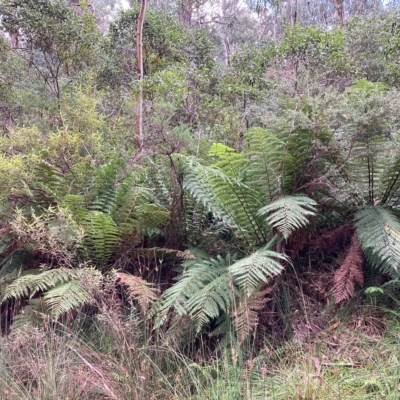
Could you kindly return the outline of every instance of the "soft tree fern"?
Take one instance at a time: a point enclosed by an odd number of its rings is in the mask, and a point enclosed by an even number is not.
[[[267,246],[255,252],[250,256],[237,260],[229,256],[223,258],[219,256],[215,259],[209,258],[200,258],[193,260],[187,260],[182,263],[183,272],[178,279],[178,282],[164,292],[155,308],[158,317],[157,326],[161,326],[166,321],[168,312],[171,311],[175,314],[172,326],[176,326],[176,320],[188,315],[194,322],[198,333],[204,325],[205,326],[222,315],[235,319],[235,326],[240,327],[242,333],[244,322],[240,318],[246,318],[246,312],[241,312],[241,307],[248,307],[252,297],[260,288],[263,283],[267,283],[275,276],[279,275],[284,267],[284,263],[288,263],[289,259],[284,255],[270,250],[275,241],[271,241]],[[250,334],[253,327],[248,330]],[[245,299],[249,299],[248,303]]]

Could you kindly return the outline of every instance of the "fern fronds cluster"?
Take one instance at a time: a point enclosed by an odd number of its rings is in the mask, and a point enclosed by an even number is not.
[[[183,271],[179,277],[177,283],[163,293],[153,311],[157,319],[156,326],[159,327],[167,321],[170,311],[174,315],[171,325],[172,329],[177,326],[180,318],[189,316],[194,323],[198,332],[206,325],[224,315],[229,319],[233,319],[242,341],[254,330],[257,320],[256,313],[264,303],[261,299],[264,292],[260,290],[262,284],[268,282],[275,276],[281,273],[285,264],[290,261],[285,255],[272,251],[273,241],[264,248],[247,257],[237,260],[229,255],[223,259],[220,255],[215,259],[205,257],[184,261],[182,265]],[[251,324],[243,329],[247,323]]]

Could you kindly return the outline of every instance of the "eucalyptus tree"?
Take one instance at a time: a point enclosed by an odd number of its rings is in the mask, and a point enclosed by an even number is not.
[[[87,3],[81,2],[79,16],[76,10],[61,0],[22,1],[16,0],[4,0],[0,6],[0,14],[2,18],[2,29],[12,36],[14,51],[25,60],[27,71],[41,81],[48,94],[56,99],[58,106],[63,89],[67,86],[80,71],[94,65],[95,51],[100,37],[95,24],[94,19],[88,8]]]

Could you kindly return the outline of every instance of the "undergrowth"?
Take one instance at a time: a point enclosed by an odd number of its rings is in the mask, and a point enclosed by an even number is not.
[[[219,399],[233,400],[246,399],[399,399],[400,355],[397,317],[388,319],[376,305],[359,305],[347,321],[344,314],[336,313],[338,320],[329,322],[319,333],[279,343],[269,343],[266,338],[261,346],[249,343],[238,350],[234,345],[211,349],[204,342],[196,342],[189,356],[179,349],[179,343],[171,344],[163,333],[153,334],[147,321],[133,308],[129,315],[121,316],[104,306],[102,311],[89,317],[90,313],[74,315],[74,323],[49,321],[40,328],[27,325],[13,331],[9,336],[1,338],[0,353],[0,399]],[[387,326],[374,326],[378,320],[387,322]]]

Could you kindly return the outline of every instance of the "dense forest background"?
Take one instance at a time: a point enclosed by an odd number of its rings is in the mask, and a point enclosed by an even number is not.
[[[2,334],[0,356],[0,399],[259,399],[398,398],[399,364],[398,344],[400,277],[400,7],[396,1],[358,0],[143,0],[131,3],[108,0],[0,0],[0,323]]]

